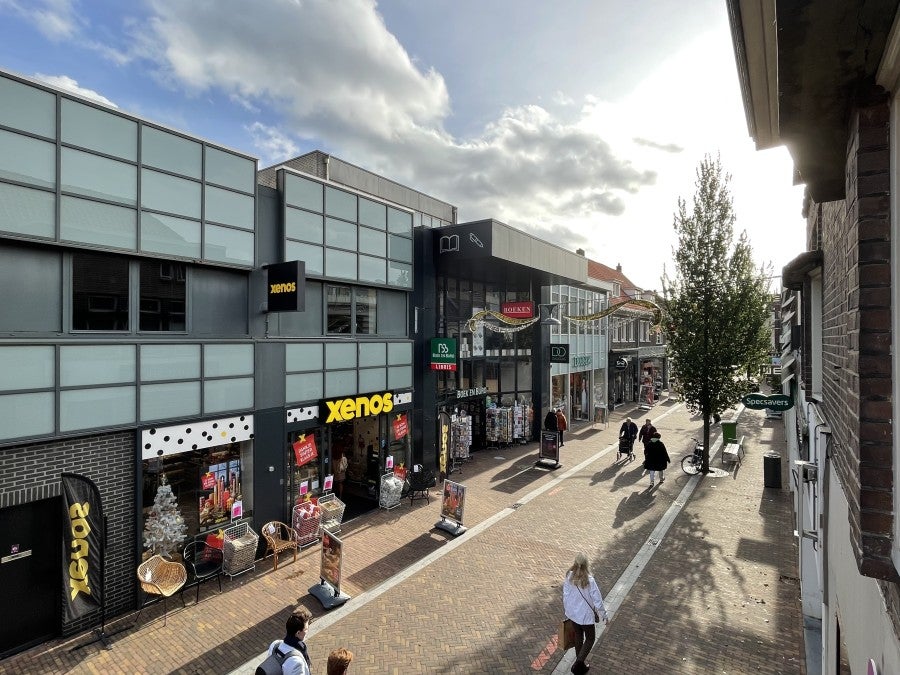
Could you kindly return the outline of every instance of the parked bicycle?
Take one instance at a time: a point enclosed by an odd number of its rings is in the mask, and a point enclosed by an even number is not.
[[[689,475],[694,475],[700,472],[702,468],[702,464],[703,446],[702,442],[696,439],[692,439],[694,443],[694,448],[692,454],[686,456],[682,459],[681,464],[682,470]]]

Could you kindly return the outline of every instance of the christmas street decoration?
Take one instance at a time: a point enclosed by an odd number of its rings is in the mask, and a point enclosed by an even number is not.
[[[503,334],[515,333],[529,328],[539,321],[540,317],[521,319],[510,317],[494,310],[483,310],[474,314],[467,322],[468,329],[472,332],[476,330],[479,324],[491,331]],[[661,308],[651,301],[640,299],[628,299],[614,304],[603,310],[585,315],[572,315],[564,314],[563,318],[579,324],[586,324],[597,320],[614,313],[627,305],[637,305],[653,311],[652,325],[657,326],[661,323]],[[487,322],[488,317],[499,321],[502,325]],[[544,306],[553,306],[561,303],[548,303]]]

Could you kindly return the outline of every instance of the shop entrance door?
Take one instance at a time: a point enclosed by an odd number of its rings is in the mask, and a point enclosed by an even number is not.
[[[0,510],[0,590],[0,615],[8,619],[0,623],[0,659],[57,636],[60,631],[60,599],[62,540],[62,504],[60,498],[52,498]]]

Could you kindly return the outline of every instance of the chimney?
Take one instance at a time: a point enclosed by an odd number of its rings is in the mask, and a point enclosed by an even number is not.
[[[577,255],[579,255],[583,257],[585,256],[585,250],[580,248],[575,251]]]
[[[622,267],[620,263],[617,263],[616,267],[616,271],[619,273],[623,272],[622,271]]]

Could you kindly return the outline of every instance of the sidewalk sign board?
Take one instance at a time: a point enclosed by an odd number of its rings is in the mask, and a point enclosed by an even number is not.
[[[536,465],[548,461],[553,463],[551,468],[555,469],[561,466],[559,462],[560,456],[559,437],[558,432],[543,430],[541,433],[541,439],[539,449],[539,457]]]
[[[465,504],[466,486],[456,482],[445,479],[443,487],[441,503],[441,520],[436,523],[435,527],[446,531],[456,536],[465,532],[467,528],[462,525]]]
[[[320,583],[315,585],[308,589],[310,593],[320,601],[325,609],[330,609],[343,604],[350,599],[349,595],[342,593],[340,589],[343,555],[343,545],[341,540],[327,529],[322,532],[322,544],[320,564]]]

